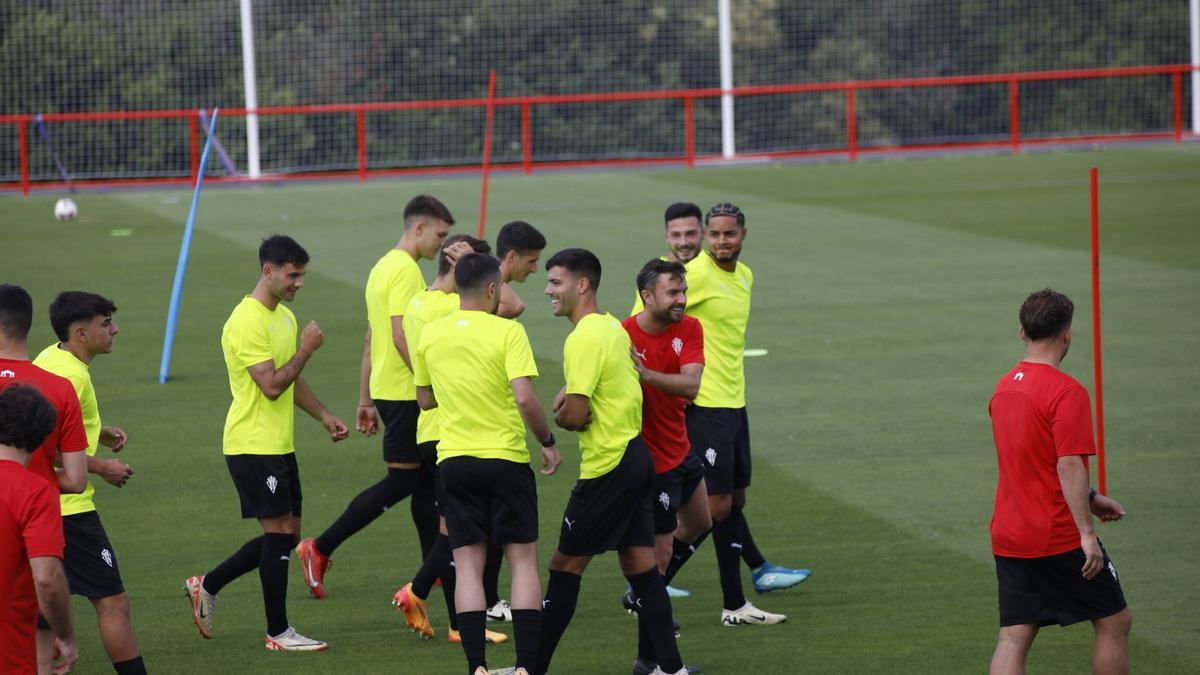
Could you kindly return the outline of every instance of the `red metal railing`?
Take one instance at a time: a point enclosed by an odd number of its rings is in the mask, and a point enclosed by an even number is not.
[[[742,98],[814,93],[844,92],[846,97],[846,146],[832,149],[805,149],[747,153],[739,157],[791,157],[809,155],[845,156],[853,162],[863,153],[922,151],[934,149],[1009,147],[1015,155],[1024,145],[1105,140],[1184,139],[1183,112],[1183,76],[1196,68],[1186,64],[1171,65],[1025,72],[989,75],[959,76],[738,87],[731,93]],[[498,170],[520,170],[529,175],[536,168],[565,168],[585,166],[636,164],[681,164],[690,168],[703,161],[719,161],[721,156],[697,154],[694,109],[696,99],[718,99],[722,89],[702,89],[524,96],[367,103],[259,107],[258,116],[329,114],[354,114],[356,123],[357,171],[326,171],[264,176],[265,180],[331,178],[357,174],[359,181],[366,181],[369,175],[480,172],[481,165],[371,169],[368,165],[367,113],[464,108],[517,107],[520,115],[521,162],[493,165]],[[1128,133],[1082,136],[1049,136],[1023,139],[1020,127],[1021,87],[1023,83],[1140,77],[1170,75],[1173,117],[1170,132]],[[857,107],[859,91],[988,85],[1008,85],[1009,137],[1004,141],[954,141],[917,145],[860,146]],[[534,106],[673,100],[681,104],[684,144],[679,156],[536,161],[532,153]],[[198,174],[200,139],[198,110],[159,110],[149,111],[50,113],[42,115],[45,122],[81,122],[165,119],[188,119],[192,176],[185,178],[97,179],[77,181],[81,184],[193,184]],[[33,120],[33,114],[0,115],[0,125],[16,125],[19,142],[20,183],[0,183],[0,189],[20,189],[26,196],[30,189],[62,187],[59,181],[30,181],[27,127]],[[222,116],[246,117],[246,108],[222,108]],[[237,177],[211,177],[217,181],[249,180]]]

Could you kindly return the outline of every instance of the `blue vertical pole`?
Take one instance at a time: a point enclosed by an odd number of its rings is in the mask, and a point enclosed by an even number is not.
[[[201,158],[196,183],[188,217],[183,236],[175,274],[169,306],[158,381],[161,385],[167,383],[171,355],[185,275],[200,194],[213,141],[219,109],[214,108],[208,128],[207,138]]]

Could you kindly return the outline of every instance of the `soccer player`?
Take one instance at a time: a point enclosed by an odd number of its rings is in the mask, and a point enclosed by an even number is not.
[[[503,285],[501,291],[501,303],[496,315],[514,320],[524,312],[525,304],[511,287],[513,282],[522,283],[537,270],[537,262],[546,244],[545,236],[529,223],[522,221],[513,221],[502,226],[497,235],[497,255],[500,260]],[[511,608],[507,600],[500,598],[498,590],[498,582],[502,560],[502,551],[494,544],[489,546],[487,562],[484,572],[484,584],[488,607],[487,614],[488,621],[511,621]]]
[[[664,214],[664,239],[668,249],[668,254],[659,260],[687,264],[699,254],[702,241],[703,230],[702,225],[703,212],[695,203],[677,202],[668,206]],[[645,308],[639,291],[635,296],[635,301],[630,316],[636,315]]]
[[[631,354],[631,339],[616,318],[598,310],[596,294],[601,278],[601,264],[594,254],[584,249],[570,248],[558,252],[547,261],[548,283],[545,293],[551,298],[554,315],[567,317],[574,327],[564,346],[565,386],[554,401],[555,421],[561,428],[577,431],[582,458],[580,476],[565,509],[558,546],[550,562],[550,576],[543,608],[543,628],[535,675],[546,673],[556,648],[575,611],[582,575],[594,555],[617,549],[621,569],[641,603],[638,622],[652,643],[659,667],[654,672],[685,672],[674,638],[670,601],[654,556],[654,525],[651,505],[655,465],[640,433],[642,422],[642,392]]]
[[[461,308],[424,326],[413,361],[417,396],[422,410],[438,409],[441,434],[437,447],[441,495],[439,502],[446,521],[457,574],[455,605],[469,674],[486,675],[485,646],[486,607],[482,579],[489,541],[502,546],[512,574],[512,609],[516,654],[516,672],[525,675],[532,668],[541,625],[540,596],[536,549],[538,530],[537,495],[525,438],[526,427],[542,445],[542,474],[554,474],[561,462],[544,413],[531,382],[538,373],[528,339],[521,324],[496,316],[502,285],[499,263],[489,255],[472,253],[457,260],[454,272]]]
[[[88,445],[88,471],[121,488],[133,475],[133,470],[121,460],[96,457],[98,447],[102,445],[119,453],[128,443],[128,435],[121,427],[103,425],[89,369],[95,357],[113,352],[114,336],[120,331],[112,316],[117,307],[108,299],[90,292],[70,291],[59,294],[49,307],[49,320],[59,341],[45,348],[34,360],[34,365],[68,379],[76,390]],[[118,561],[93,500],[94,487],[89,483],[81,494],[61,494],[61,510],[66,545],[64,563],[71,593],[88,598],[96,610],[102,643],[117,673],[122,675],[146,672],[130,617],[130,603],[120,574]],[[40,644],[49,642],[43,634]]]
[[[70,381],[34,365],[29,357],[27,341],[32,322],[33,303],[29,294],[19,286],[4,283],[0,287],[0,390],[14,384],[29,384],[38,389],[56,409],[56,428],[48,435],[44,443],[30,457],[28,468],[51,482],[55,489],[65,493],[81,493],[87,486],[87,454],[88,442],[83,423],[79,400]],[[61,468],[54,467],[56,462],[61,463]]]
[[[56,487],[25,468],[34,453],[55,430],[57,415],[53,406],[31,385],[17,384],[0,391],[0,571],[0,646],[0,673],[36,673],[39,666],[34,628],[37,621],[39,607],[54,629],[61,660],[52,672],[65,673],[78,658],[70,612],[68,589],[62,563],[64,544]]]
[[[686,271],[682,263],[655,259],[647,262],[635,279],[646,309],[622,322],[631,339],[635,366],[641,381],[643,404],[641,435],[651,452],[655,466],[654,492],[656,496],[654,515],[656,561],[668,584],[685,560],[681,552],[691,546],[712,527],[703,469],[698,458],[692,453],[685,422],[685,408],[699,391],[704,366],[703,333],[699,321],[684,314],[687,301]],[[653,668],[653,656],[644,640],[639,646],[639,663],[636,672],[650,672]],[[631,590],[626,595],[625,605],[629,611],[636,612],[636,601]]]
[[[426,639],[432,638],[433,632],[425,608],[425,602],[435,582],[440,579],[450,622],[448,641],[461,643],[454,602],[455,572],[444,517],[439,517],[439,532],[435,543],[414,578],[394,595],[393,604],[403,611],[408,625]],[[430,322],[458,310],[460,301],[454,276],[454,260],[447,252],[457,244],[464,241],[474,253],[490,254],[491,248],[485,241],[463,234],[448,236],[438,257],[438,275],[428,289],[414,296],[404,314],[404,330],[411,354],[417,350],[422,328]],[[421,411],[418,421],[417,441],[422,457],[422,470],[433,477],[427,481],[437,485],[437,443],[441,435],[438,408]],[[486,629],[485,638],[488,643],[500,643],[508,640],[508,635]]]
[[[297,350],[297,318],[282,302],[292,302],[303,285],[309,255],[294,239],[280,234],[265,238],[259,248],[260,276],[253,291],[236,306],[224,326],[221,341],[233,399],[227,415],[223,436],[224,457],[240,499],[242,518],[257,518],[265,533],[245,543],[238,551],[205,575],[187,578],[184,588],[192,603],[194,622],[203,638],[213,638],[213,611],[218,592],[234,579],[257,569],[262,587],[267,626],[265,649],[275,651],[322,651],[329,646],[324,642],[301,635],[288,622],[286,603],[289,555],[301,532],[302,491],[293,442],[295,405],[320,422],[335,443],[348,436],[347,426],[325,408],[300,373],[325,338],[316,321],[310,321],[300,334]]]
[[[324,598],[324,576],[335,549],[398,502],[418,492],[422,486],[421,460],[416,438],[419,409],[415,400],[409,352],[403,329],[403,314],[412,298],[427,287],[417,261],[436,257],[455,219],[444,204],[431,195],[419,195],[410,200],[403,211],[403,233],[398,243],[375,264],[368,277],[365,291],[368,325],[360,374],[360,391],[356,425],[359,431],[372,436],[383,422],[383,457],[387,471],[385,477],[353,498],[342,515],[318,537],[302,540],[297,547],[307,587],[315,598]],[[437,523],[432,490],[426,490],[411,504],[414,521],[423,543],[422,552],[427,554],[435,539]]]
[[[998,480],[990,531],[998,584],[1000,631],[990,670],[991,675],[1024,674],[1027,654],[1041,626],[1091,621],[1095,632],[1091,669],[1098,674],[1128,673],[1128,637],[1132,619],[1114,566],[1094,531],[1093,514],[1105,521],[1120,520],[1126,512],[1119,503],[1089,488],[1088,456],[1095,454],[1090,401],[1086,388],[1059,368],[1071,345],[1073,304],[1066,296],[1047,288],[1029,295],[1019,310],[1020,335],[1025,344],[1024,358],[998,380],[989,408],[998,463]]]
[[[734,204],[723,203],[713,206],[706,215],[707,249],[687,264],[688,298],[686,313],[700,320],[705,337],[706,368],[698,393],[686,415],[688,436],[704,467],[724,606],[721,618],[722,625],[777,624],[787,620],[785,615],[762,611],[745,599],[740,572],[740,560],[744,557],[752,569],[754,587],[759,593],[794,586],[808,577],[810,570],[778,567],[767,562],[755,546],[742,512],[751,480],[751,452],[745,398],[744,348],[754,279],[750,268],[738,260],[746,234],[745,214]],[[687,556],[691,551],[677,549],[677,553]]]

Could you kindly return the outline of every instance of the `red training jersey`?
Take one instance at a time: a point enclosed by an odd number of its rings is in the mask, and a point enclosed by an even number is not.
[[[79,401],[74,388],[69,380],[45,370],[27,361],[0,358],[0,392],[14,384],[27,384],[35,387],[53,406],[57,413],[57,421],[54,429],[29,459],[28,469],[51,482],[55,490],[60,488],[54,468],[55,453],[60,451],[64,453],[86,451],[88,444]]]
[[[1062,491],[1057,470],[1059,456],[1082,455],[1087,468],[1087,455],[1095,454],[1090,401],[1087,391],[1078,381],[1051,365],[1022,361],[999,380],[989,406],[998,463],[998,479],[993,516],[990,527],[993,554],[1001,556],[1023,558],[1047,557],[1080,548],[1080,536]]]
[[[685,409],[688,402],[685,398],[674,396],[643,382],[643,410],[641,436],[650,449],[654,460],[656,473],[666,472],[679,465],[691,449],[685,422]],[[681,366],[694,363],[704,364],[703,332],[700,322],[693,317],[684,316],[681,322],[673,324],[662,334],[650,335],[640,328],[634,315],[624,320],[622,324],[630,336],[632,344],[646,367],[662,373],[677,374],[681,372]]]
[[[36,557],[51,556],[62,559],[64,546],[58,491],[14,461],[0,460],[0,571],[0,644],[0,673],[34,674],[37,670],[35,630],[38,611],[38,602],[29,560]]]

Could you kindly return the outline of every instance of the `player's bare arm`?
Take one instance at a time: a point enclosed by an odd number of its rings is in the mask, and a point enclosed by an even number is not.
[[[526,426],[542,447],[542,468],[541,472],[545,475],[552,475],[556,473],[561,462],[561,457],[558,453],[554,439],[541,404],[533,388],[532,381],[529,377],[521,377],[510,380],[510,386],[512,390],[516,404]]]
[[[294,401],[296,405],[322,424],[330,434],[332,442],[338,442],[348,437],[349,433],[348,429],[344,422],[330,413],[317,397],[303,377],[297,377],[295,381]]]
[[[1089,506],[1089,479],[1087,467],[1081,455],[1067,455],[1058,458],[1057,470],[1063,494],[1080,535],[1080,541],[1086,560],[1081,572],[1086,579],[1093,579],[1103,568],[1103,554],[1096,535]]]
[[[1121,520],[1127,515],[1124,507],[1114,499],[1098,493],[1092,497],[1090,508],[1092,514],[1098,517],[1104,522],[1111,522]]]
[[[407,339],[403,327],[403,315],[391,316],[392,338],[393,344],[409,371],[412,372],[412,364],[408,348]]]
[[[438,407],[438,403],[434,392],[432,386],[416,386],[416,394],[418,405],[422,410],[430,410]]]
[[[68,672],[77,659],[78,655],[70,612],[70,605],[67,582],[62,561],[54,556],[37,556],[29,560],[39,604],[39,610],[53,628],[59,655],[53,672],[58,673]]]
[[[368,322],[360,371],[359,401],[356,412],[356,429],[368,436],[372,436],[378,432],[381,420],[373,400],[370,396],[369,385],[371,370],[370,347],[372,334],[370,325]]]
[[[631,347],[631,355],[640,380],[669,394],[690,400],[694,400],[699,391],[704,364],[696,363],[681,365],[681,372],[677,374],[669,374],[647,368],[634,347]]]
[[[123,487],[134,473],[131,467],[122,461],[115,459],[107,459],[95,456],[88,456],[87,461],[88,472],[99,476],[107,482],[116,487]]]
[[[88,465],[86,452],[56,453],[56,474],[61,494],[76,494],[81,493],[86,489],[87,483]]]
[[[508,283],[502,283],[501,290],[500,303],[497,311],[497,315],[503,318],[515,319],[521,315],[525,310],[525,304],[516,292],[512,289]]]
[[[99,442],[103,445],[109,448],[114,452],[119,452],[124,448],[128,441],[128,435],[122,428],[115,426],[102,426],[100,431]]]
[[[569,431],[585,431],[591,420],[590,402],[588,397],[578,394],[566,394],[562,404],[555,413],[555,421],[558,426]]]
[[[323,333],[315,321],[310,321],[305,327],[300,336],[300,345],[294,356],[280,368],[275,369],[273,361],[269,360],[247,367],[248,373],[266,397],[272,401],[277,400],[282,393],[296,381],[305,365],[314,352],[322,346],[324,338]]]

